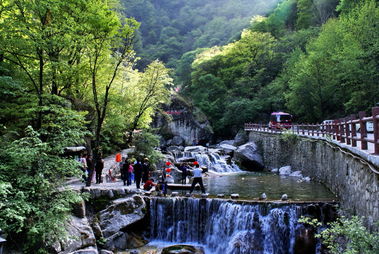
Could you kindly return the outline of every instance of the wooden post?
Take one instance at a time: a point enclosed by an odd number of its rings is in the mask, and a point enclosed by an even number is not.
[[[344,120],[344,118],[341,118],[340,121],[340,141],[341,143],[345,143],[346,141],[344,136],[346,135]]]
[[[356,125],[355,123],[351,123],[351,130],[352,142],[351,140],[352,144],[352,147],[356,147],[357,146],[357,142],[356,140],[357,136],[356,129]],[[353,113],[350,117],[351,121],[354,121],[356,119],[356,115],[354,114]]]
[[[362,150],[366,150],[368,149],[367,142],[365,139],[367,138],[366,122],[363,121],[363,119],[365,116],[366,115],[364,111],[360,111],[359,114],[360,133],[361,147]]]
[[[350,117],[345,117],[344,119],[345,123],[345,127],[346,139],[346,144],[349,145],[351,144],[350,132],[351,128]]]
[[[374,154],[379,155],[379,118],[378,120],[379,114],[379,107],[376,107],[372,108],[373,123],[374,135]]]
[[[340,121],[338,118],[336,121],[336,140],[339,141],[340,141],[341,137],[340,136]]]

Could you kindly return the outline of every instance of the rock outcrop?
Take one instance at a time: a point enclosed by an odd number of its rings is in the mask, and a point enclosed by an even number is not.
[[[264,166],[262,157],[258,150],[257,146],[254,142],[250,142],[245,144],[238,147],[234,152],[234,159],[240,166],[249,171],[259,171],[263,170]]]
[[[142,236],[134,233],[128,232],[127,228],[136,223],[144,219],[146,212],[146,204],[144,200],[141,196],[136,195],[126,198],[114,200],[112,204],[104,210],[99,213],[99,223],[105,242],[104,247],[109,250],[121,250],[129,248],[135,248],[143,246],[147,243]]]
[[[207,144],[211,139],[213,131],[209,123],[204,114],[203,114],[197,109],[196,109],[182,98],[177,95],[174,95],[171,100],[171,104],[164,106],[164,115],[161,114],[156,116],[152,125],[155,128],[159,128],[159,135],[162,137],[161,142],[161,146],[168,146],[173,145],[177,146],[197,144]]]
[[[87,219],[88,218],[80,218],[72,216],[68,221],[66,227],[69,237],[59,242],[56,242],[53,247],[56,252],[61,254],[72,253],[80,253],[97,254],[96,243],[96,239]]]

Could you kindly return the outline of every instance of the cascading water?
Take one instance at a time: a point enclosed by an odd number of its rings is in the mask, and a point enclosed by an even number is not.
[[[206,166],[209,171],[217,172],[218,173],[237,172],[241,171],[239,167],[233,162],[229,164],[226,160],[227,156],[223,156],[218,154],[216,149],[208,149],[201,147],[203,149],[199,149],[199,151],[176,151],[172,153],[174,157],[177,162],[195,160],[199,162],[201,166]]]
[[[150,234],[152,240],[176,243],[184,243],[189,242],[204,245],[207,253],[217,254],[221,253],[230,254],[294,254],[295,240],[299,217],[305,213],[304,209],[301,205],[289,204],[284,205],[256,203],[256,204],[247,203],[243,204],[215,199],[202,199],[184,198],[168,199],[152,198],[150,204]]]

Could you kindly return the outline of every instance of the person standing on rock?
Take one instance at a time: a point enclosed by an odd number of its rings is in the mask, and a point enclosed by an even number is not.
[[[205,194],[205,190],[202,179],[202,174],[203,172],[199,165],[200,164],[196,161],[194,162],[195,168],[192,172],[193,174],[193,180],[190,191],[190,193],[191,195],[197,183],[198,184],[199,184],[201,188],[202,193]]]
[[[188,169],[186,163],[181,163],[179,167],[179,169],[182,173],[181,183],[184,184],[186,184],[186,180],[187,172]]]
[[[145,158],[143,163],[142,166],[143,171],[142,178],[142,183],[145,183],[149,178],[150,169],[149,166],[148,162],[148,158]]]
[[[102,156],[100,153],[99,155],[96,162],[95,166],[96,176],[96,184],[100,184],[102,180],[101,175],[102,177],[102,171],[104,167],[104,159],[103,161]]]
[[[141,178],[142,178],[143,167],[139,159],[137,159],[137,161],[135,165],[134,166],[134,170],[136,186],[137,189],[140,189]]]

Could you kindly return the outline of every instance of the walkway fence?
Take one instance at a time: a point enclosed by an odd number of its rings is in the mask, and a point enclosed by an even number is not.
[[[268,125],[251,123],[245,123],[245,131],[253,131],[275,133],[281,133],[287,131],[295,134],[311,136],[328,137],[341,143],[344,143],[353,147],[357,147],[368,152],[372,152],[376,155],[379,155],[379,107],[374,107],[372,110],[371,116],[366,116],[366,113],[362,111],[357,114],[359,115],[354,114],[344,118],[336,119],[324,124],[293,124],[291,128],[292,129],[268,128]]]

